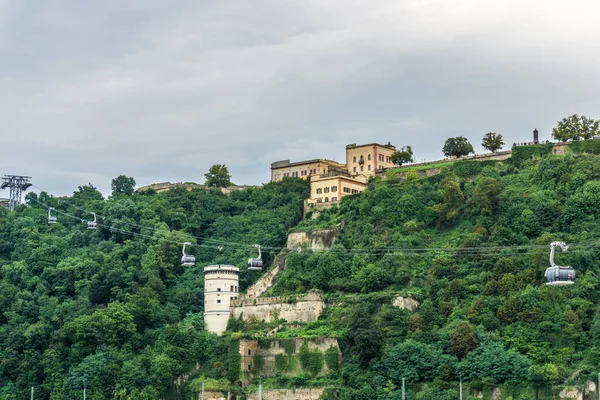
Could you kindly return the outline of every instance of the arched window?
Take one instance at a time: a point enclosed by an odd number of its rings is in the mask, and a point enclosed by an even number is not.
[[[356,162],[356,156],[353,157],[353,162]]]

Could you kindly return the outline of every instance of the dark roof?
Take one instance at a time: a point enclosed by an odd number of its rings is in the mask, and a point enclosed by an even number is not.
[[[396,147],[389,142],[387,143],[389,144],[371,143],[358,145],[355,143],[350,144],[346,145],[346,149],[356,148],[372,146],[378,146],[392,149],[396,149]]]
[[[308,164],[314,163],[325,162],[329,162],[339,164],[338,162],[330,160],[324,159],[311,159],[311,160],[292,162],[289,161],[291,160],[284,160],[273,162],[271,165],[271,169],[281,168],[285,167],[289,167]]]

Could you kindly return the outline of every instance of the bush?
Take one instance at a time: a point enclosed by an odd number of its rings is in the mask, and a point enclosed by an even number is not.
[[[303,370],[311,375],[313,378],[318,375],[321,371],[323,367],[324,363],[324,357],[322,353],[317,349],[312,350],[308,348],[308,346],[305,342],[301,347],[299,351],[300,364],[301,364]]]
[[[546,144],[533,145],[525,146],[516,146],[512,148],[512,155],[510,161],[516,166],[520,166],[524,162],[531,159],[540,157],[544,157],[552,154],[553,143],[548,143]]]

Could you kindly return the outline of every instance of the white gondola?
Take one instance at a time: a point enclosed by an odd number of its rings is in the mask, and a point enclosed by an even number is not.
[[[191,245],[191,243],[186,241],[183,245],[181,263],[182,266],[194,266],[195,264],[195,256],[191,255],[187,255],[185,252],[186,245]]]
[[[263,264],[262,258],[261,249],[260,245],[256,244],[252,246],[258,249],[258,257],[256,258],[250,258],[248,261],[247,265],[249,270],[262,270]]]
[[[97,228],[97,221],[96,214],[94,213],[92,213],[94,217],[94,220],[92,221],[88,221],[87,224],[87,229],[92,230],[98,229]]]
[[[574,284],[576,279],[576,274],[574,269],[569,266],[559,266],[554,263],[554,257],[555,247],[560,247],[564,253],[567,251],[568,247],[564,242],[552,242],[550,245],[551,249],[550,256],[550,267],[546,269],[545,276],[545,284],[551,286],[562,286]]]
[[[48,223],[49,225],[58,223],[57,222],[57,217],[51,215],[51,211],[55,209],[51,207],[49,207],[48,212]]]

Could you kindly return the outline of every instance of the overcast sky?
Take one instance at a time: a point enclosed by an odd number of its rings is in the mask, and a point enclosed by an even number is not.
[[[489,130],[504,134],[506,144],[530,140],[532,130],[537,127],[543,140],[548,139],[557,120],[574,113],[600,118],[600,2],[592,0],[330,0],[223,0],[63,1],[0,0],[0,174],[32,175],[35,185],[56,194],[69,194],[89,181],[108,195],[112,178],[122,173],[135,178],[139,186],[155,182],[204,181],[204,174],[213,163],[227,164],[236,184],[260,184],[268,181],[271,161],[328,158],[343,162],[346,143],[392,142],[395,146],[412,145],[417,160],[439,160],[444,139],[464,134],[481,153],[481,137]]]

